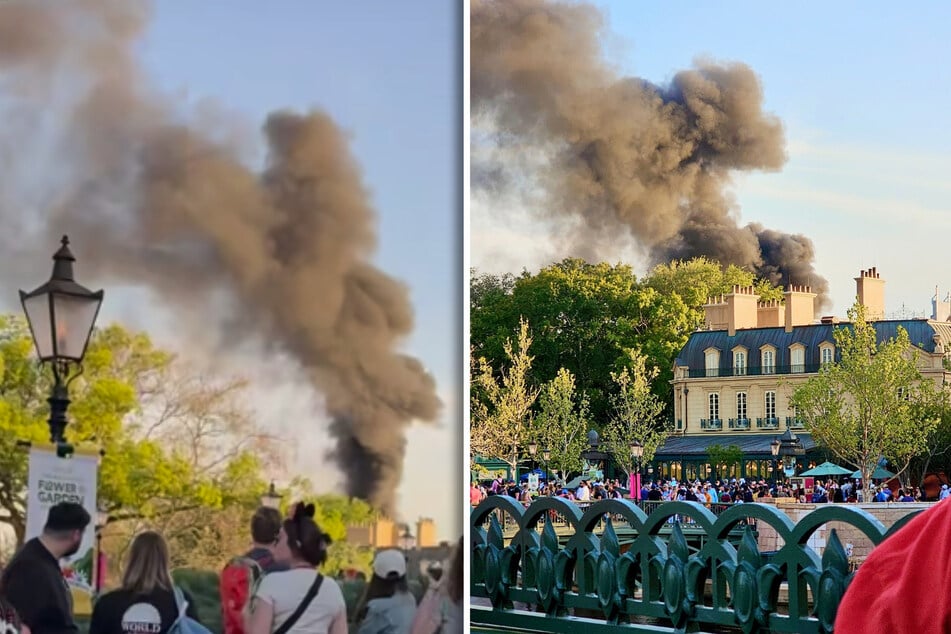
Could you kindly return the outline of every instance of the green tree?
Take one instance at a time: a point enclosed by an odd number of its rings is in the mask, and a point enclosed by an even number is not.
[[[533,373],[539,384],[551,381],[562,367],[575,377],[577,391],[588,399],[594,420],[606,420],[610,410],[610,373],[626,367],[631,349],[641,350],[653,359],[666,359],[657,366],[667,367],[689,331],[684,320],[684,307],[679,298],[667,297],[640,284],[628,265],[590,264],[578,259],[567,259],[543,269],[533,276],[525,272],[513,281],[488,276],[474,277],[470,285],[479,298],[470,312],[471,340],[476,354],[496,367],[505,360],[504,342],[521,317],[531,322],[533,330]],[[683,336],[669,336],[670,331],[683,330]],[[669,388],[659,382],[661,392]]]
[[[670,383],[673,360],[692,332],[703,323],[703,305],[711,295],[728,291],[732,286],[757,284],[767,298],[782,297],[782,292],[754,279],[752,274],[736,267],[723,268],[714,262],[701,258],[657,267],[645,278],[639,281],[628,264],[591,264],[579,259],[567,259],[544,268],[534,275],[524,272],[518,276],[478,275],[476,271],[470,271],[470,341],[476,358],[485,358],[492,368],[505,363],[504,343],[522,317],[533,324],[533,376],[540,385],[553,380],[562,367],[574,375],[578,393],[587,397],[594,421],[605,421],[611,416],[613,387],[611,375],[629,367],[631,350],[647,356],[649,366],[661,368],[651,390],[666,404],[670,401]]]
[[[731,468],[740,465],[744,455],[743,451],[739,446],[735,445],[722,446],[718,444],[714,444],[707,447],[708,460],[717,476],[722,477],[730,472]],[[721,473],[721,466],[725,471]]]
[[[253,505],[263,488],[260,464],[272,453],[267,437],[256,430],[249,415],[236,403],[244,382],[237,380],[208,381],[172,355],[154,347],[148,337],[114,325],[95,331],[84,362],[84,372],[71,386],[67,439],[79,449],[103,450],[99,476],[99,500],[109,512],[109,521],[170,520],[175,513],[200,509],[220,509],[231,503]],[[25,501],[28,455],[18,441],[40,443],[48,441],[46,398],[50,384],[47,371],[35,362],[30,335],[23,319],[11,315],[0,317],[0,521],[10,525],[21,542],[25,531]]]
[[[632,353],[630,357],[631,361],[631,369],[625,368],[617,373],[612,373],[612,378],[618,388],[618,392],[612,399],[613,411],[610,421],[605,427],[602,435],[617,464],[629,474],[634,470],[636,460],[631,456],[630,445],[633,441],[640,442],[643,448],[642,462],[649,462],[657,450],[663,443],[670,429],[662,421],[663,404],[651,390],[651,383],[656,379],[658,372],[657,368],[649,368],[643,355]]]
[[[929,388],[923,386],[917,366],[917,353],[912,349],[907,332],[900,327],[896,337],[880,342],[873,324],[867,322],[864,307],[857,303],[849,312],[851,324],[836,328],[834,334],[837,349],[841,354],[841,360],[823,366],[817,376],[811,378],[795,390],[792,401],[814,439],[842,460],[857,466],[861,472],[867,501],[871,499],[870,476],[881,456],[889,460],[903,471],[914,456],[925,449],[928,437],[938,422],[933,417],[919,418],[916,414]]]
[[[951,473],[951,402],[947,387],[934,385],[927,381],[922,381],[920,397],[913,403],[913,417],[918,420],[933,420],[937,422],[927,435],[924,449],[910,460],[909,471],[917,475],[917,481],[922,482],[928,473],[939,472]]]
[[[472,360],[473,375],[470,382],[477,388],[471,396],[470,417],[470,446],[473,452],[479,455],[504,460],[511,468],[513,473],[517,473],[518,464],[525,453],[531,430],[531,409],[539,393],[539,389],[529,384],[533,358],[529,355],[532,339],[527,321],[521,319],[515,344],[509,337],[504,346],[507,363],[500,368],[498,380],[491,367],[485,359]]]
[[[585,448],[586,431],[590,425],[589,407],[586,396],[576,394],[574,376],[568,370],[561,368],[555,378],[543,385],[538,398],[538,414],[534,420],[533,438],[550,451],[549,468],[560,473],[563,478],[567,478],[567,473],[582,469],[581,453]]]
[[[682,299],[687,308],[689,328],[693,330],[702,326],[704,322],[704,313],[702,307],[710,297],[727,293],[735,286],[747,287],[753,285],[763,301],[783,299],[783,289],[772,286],[767,280],[757,280],[752,272],[733,265],[724,268],[718,263],[703,257],[698,257],[684,261],[677,260],[655,266],[645,280],[648,286],[665,295],[676,295]]]

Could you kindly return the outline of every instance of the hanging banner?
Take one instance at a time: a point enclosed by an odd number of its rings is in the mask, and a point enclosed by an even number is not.
[[[89,514],[91,519],[77,553],[71,557],[60,561],[64,576],[72,595],[75,616],[90,616],[92,611],[93,578],[95,555],[95,524],[97,516],[97,489],[98,453],[75,453],[69,458],[59,458],[53,446],[35,446],[30,449],[28,483],[26,540],[40,536],[46,522],[49,508],[60,502],[75,502],[81,504]]]

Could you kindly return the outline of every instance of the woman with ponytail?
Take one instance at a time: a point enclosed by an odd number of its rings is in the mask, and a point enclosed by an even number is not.
[[[299,503],[294,507],[290,516],[283,522],[273,554],[276,561],[288,566],[289,570],[270,573],[264,577],[254,596],[251,613],[248,619],[248,634],[346,634],[348,630],[346,606],[341,590],[334,580],[321,575],[317,569],[326,561],[330,538],[321,531],[314,521],[315,505]]]

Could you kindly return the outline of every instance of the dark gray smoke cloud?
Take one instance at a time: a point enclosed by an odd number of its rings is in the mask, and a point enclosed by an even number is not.
[[[26,1],[0,2],[0,115],[0,163],[25,176],[13,190],[0,188],[0,218],[8,227],[19,226],[25,233],[4,237],[6,253],[41,252],[55,247],[62,232],[71,234],[85,277],[150,287],[165,301],[185,311],[198,311],[214,330],[227,330],[232,337],[260,339],[297,358],[326,400],[335,446],[329,451],[344,474],[348,491],[391,513],[402,471],[406,428],[413,420],[434,421],[440,407],[433,379],[416,359],[397,353],[397,346],[414,326],[407,288],[368,262],[375,245],[375,217],[344,135],[326,114],[277,112],[268,117],[263,129],[269,155],[261,173],[249,168],[242,155],[243,140],[227,114],[187,113],[154,91],[132,53],[148,17],[148,7],[128,0]],[[40,142],[52,148],[47,163],[16,170],[20,151]],[[212,298],[227,295],[228,313],[215,313]]]
[[[813,244],[807,237],[765,230],[756,225],[738,226],[735,206],[726,191],[734,171],[778,170],[786,161],[782,123],[762,110],[762,88],[753,70],[742,64],[699,63],[696,68],[677,73],[667,86],[658,86],[637,78],[621,76],[605,61],[601,49],[602,14],[592,5],[538,0],[471,0],[471,84],[472,116],[478,125],[492,131],[487,137],[500,149],[482,164],[474,158],[472,186],[491,196],[503,186],[527,182],[500,175],[507,170],[518,172],[522,167],[518,158],[527,147],[539,150],[547,156],[540,170],[536,165],[528,179],[548,192],[545,213],[554,218],[581,218],[572,239],[579,252],[596,252],[599,241],[625,227],[655,262],[702,255],[745,267],[778,283],[812,284],[821,306],[827,303],[828,283],[813,270]]]

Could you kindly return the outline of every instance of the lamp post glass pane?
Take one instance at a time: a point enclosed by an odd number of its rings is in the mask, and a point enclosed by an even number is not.
[[[54,344],[52,334],[52,324],[48,293],[28,298],[24,297],[22,302],[33,336],[38,355],[41,360],[53,359],[54,353]]]
[[[101,299],[67,295],[53,294],[53,303],[56,333],[55,344],[56,357],[81,360],[84,355],[87,343],[99,309]]]

